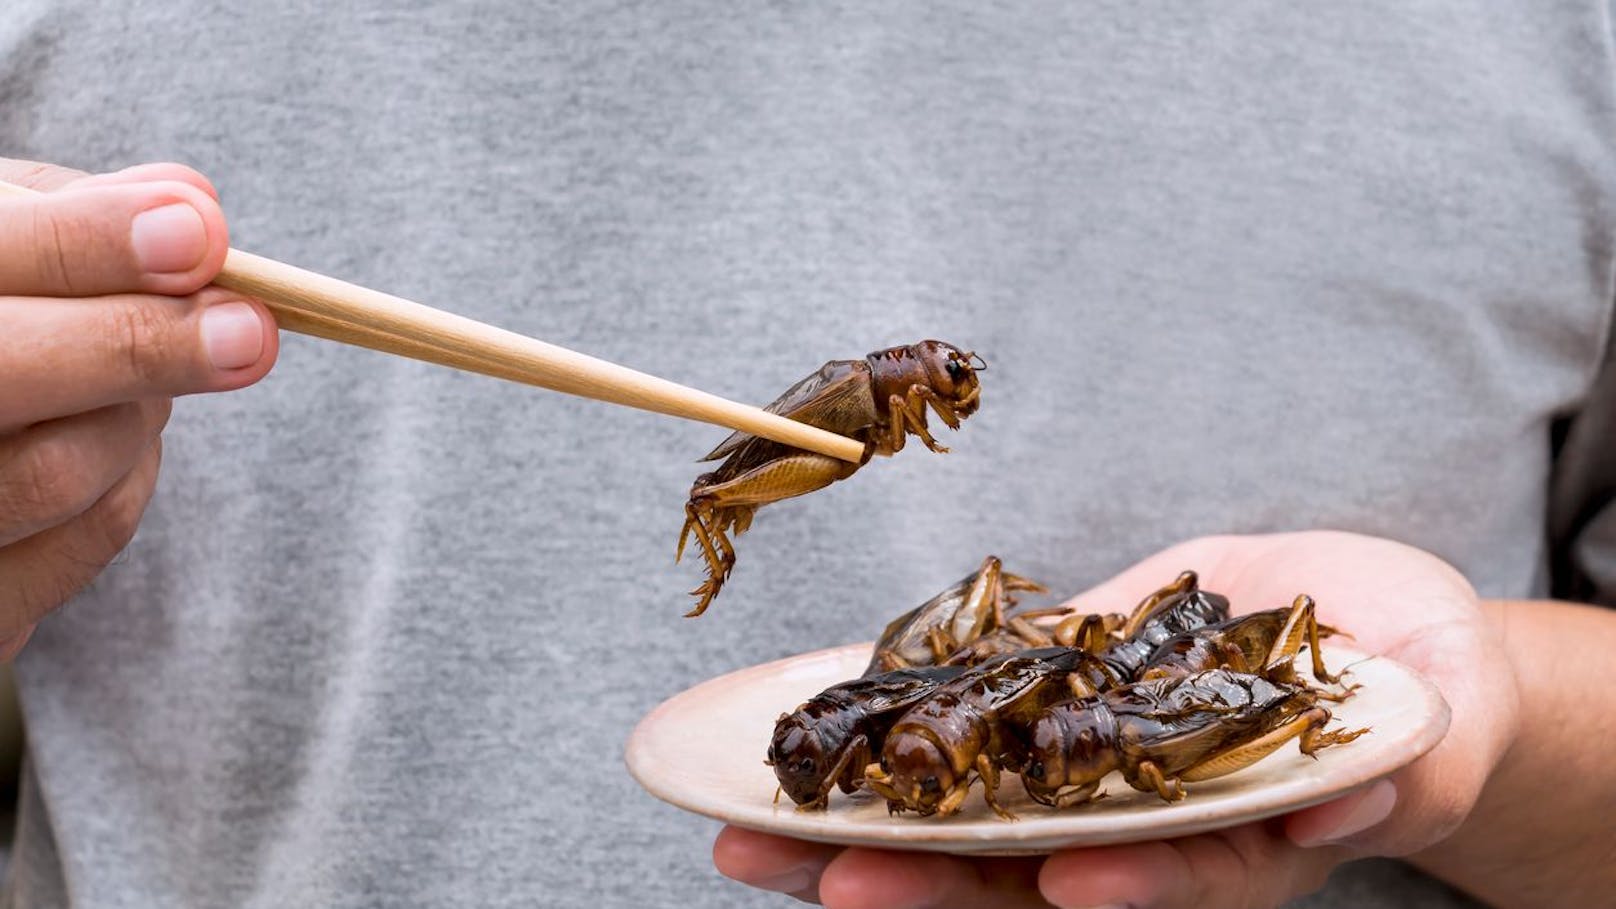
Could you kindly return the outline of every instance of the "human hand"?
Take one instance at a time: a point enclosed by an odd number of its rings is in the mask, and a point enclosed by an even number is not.
[[[229,250],[226,222],[209,181],[180,164],[155,164],[97,176],[30,162],[0,159],[0,180],[44,191],[44,196],[0,196],[0,660],[16,655],[39,620],[87,584],[129,542],[155,486],[161,452],[160,436],[175,396],[240,388],[265,376],[278,353],[275,323],[263,306],[209,285]]]
[[[917,909],[921,907],[1089,907],[1127,905],[1143,908],[1265,909],[1319,888],[1336,865],[1359,856],[1407,855],[1442,841],[1463,822],[1519,725],[1518,690],[1500,637],[1469,584],[1452,568],[1428,553],[1386,540],[1332,531],[1199,539],[1162,551],[1072,601],[1086,611],[1123,611],[1184,569],[1199,571],[1204,589],[1226,594],[1239,612],[1284,606],[1299,592],[1317,600],[1319,620],[1353,634],[1355,647],[1398,660],[1420,671],[1441,689],[1453,712],[1449,732],[1434,749],[1390,778],[1333,801],[1280,818],[1172,840],[1061,851],[1045,858],[985,860],[812,844],[735,828],[722,830],[714,847],[714,864],[728,877],[837,909]]]

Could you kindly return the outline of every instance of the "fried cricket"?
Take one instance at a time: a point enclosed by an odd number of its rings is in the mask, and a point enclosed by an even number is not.
[[[676,558],[681,558],[689,538],[694,535],[707,565],[707,578],[690,593],[700,599],[687,616],[701,615],[723,587],[736,562],[732,538],[748,530],[757,507],[812,492],[851,475],[876,455],[891,455],[902,449],[911,432],[933,451],[946,452],[928,429],[928,408],[952,430],[977,410],[981,396],[977,373],[987,365],[976,355],[941,341],[932,340],[874,352],[861,359],[832,361],[798,382],[765,410],[856,439],[865,445],[864,457],[854,464],[739,432],[730,436],[702,460],[722,462],[715,470],[698,476],[688,498]]]

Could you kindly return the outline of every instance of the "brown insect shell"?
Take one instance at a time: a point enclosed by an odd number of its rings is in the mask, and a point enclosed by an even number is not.
[[[1155,677],[1185,675],[1225,665],[1229,656],[1222,639],[1196,632],[1191,632],[1170,638],[1154,651],[1139,670],[1140,677]]]
[[[782,716],[776,725],[768,752],[767,764],[771,765],[784,792],[798,805],[813,801],[834,782],[825,777],[856,734],[859,715],[842,704],[822,702],[816,699],[794,713]]]
[[[985,753],[996,758],[1008,749],[1000,721],[1003,710],[1019,706],[1024,710],[1034,706],[1019,702],[1042,685],[1056,691],[1065,674],[1045,659],[1015,655],[983,663],[938,690],[905,713],[889,732],[882,753],[882,767],[889,774],[891,786],[900,792],[920,792],[920,802],[909,806],[923,811],[933,807],[973,766],[978,755]]]
[[[944,630],[958,641],[974,641],[991,622],[993,602],[982,603],[977,613],[967,613],[964,609],[968,595],[983,572],[1000,572],[1003,564],[995,556],[988,556],[977,571],[970,574],[922,604],[896,618],[886,626],[875,646],[871,661],[865,671],[866,677],[883,671],[883,656],[890,653],[902,658],[911,665],[923,665],[931,662],[932,656],[927,641],[928,634],[935,630]],[[970,624],[964,632],[959,628],[960,622],[968,620]],[[1008,575],[1010,580],[1021,580],[1013,575]]]
[[[1150,655],[1140,671],[1153,670],[1172,675],[1184,675],[1214,669],[1227,664],[1231,652],[1238,651],[1248,667],[1255,670],[1260,666],[1284,627],[1290,610],[1282,608],[1253,613],[1182,633],[1167,639]]]
[[[798,805],[814,801],[835,785],[850,794],[872,757],[870,749],[881,749],[889,723],[900,715],[901,708],[932,693],[939,685],[964,673],[963,667],[930,667],[902,670],[871,677],[863,677],[829,687],[790,714],[784,714],[777,720],[765,761],[773,768],[783,791]],[[834,781],[827,776],[840,762],[844,766]],[[865,745],[854,744],[863,735]]]
[[[1196,629],[1228,620],[1230,607],[1228,599],[1222,595],[1199,590],[1193,590],[1163,601],[1142,624],[1134,635],[1106,649],[1101,656],[1128,677],[1136,676],[1160,646],[1170,638]]]
[[[1032,722],[1029,732],[1029,754],[1022,773],[1024,783],[1030,792],[1050,794],[1066,786],[1080,786],[1095,782],[1122,765],[1123,757],[1117,720],[1103,695],[1057,705],[1046,709]]]
[[[910,388],[915,385],[927,386],[942,399],[954,405],[958,417],[968,416],[977,410],[979,382],[975,370],[970,364],[970,355],[949,343],[933,340],[926,340],[918,343],[872,352],[864,358],[870,369],[871,389],[878,411],[885,413],[888,420],[895,419],[894,415],[886,412],[891,396],[906,397]],[[886,440],[877,439],[877,453],[891,455]]]
[[[991,731],[983,712],[951,692],[937,694],[911,710],[890,732],[884,746],[882,764],[890,775],[892,784],[902,793],[917,785],[923,796],[935,796],[929,802],[934,805],[968,770],[991,739]]]
[[[1182,677],[1161,679],[1125,686],[1103,696],[1116,719],[1117,745],[1124,770],[1130,773],[1147,759],[1168,775],[1179,773],[1222,750],[1252,740],[1290,719],[1315,700],[1305,688],[1271,683],[1259,676],[1219,668]]]

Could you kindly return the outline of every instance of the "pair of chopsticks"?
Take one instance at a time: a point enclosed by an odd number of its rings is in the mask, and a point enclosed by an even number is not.
[[[458,315],[232,248],[213,284],[257,298],[270,309],[283,329],[365,348],[579,396],[722,426],[854,463],[863,458],[864,446],[855,440],[746,405]],[[0,194],[37,195],[35,191],[0,181]]]

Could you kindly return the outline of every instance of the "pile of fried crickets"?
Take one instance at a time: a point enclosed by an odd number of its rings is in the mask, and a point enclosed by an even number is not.
[[[782,789],[803,810],[824,809],[832,789],[869,790],[885,798],[891,811],[946,816],[958,811],[977,779],[988,804],[1001,818],[1014,819],[995,797],[1003,772],[1017,773],[1034,801],[1060,809],[1095,800],[1102,777],[1118,769],[1130,785],[1171,802],[1185,798],[1184,785],[1240,771],[1296,738],[1304,754],[1351,741],[1369,730],[1325,731],[1332,714],[1320,702],[1345,700],[1357,686],[1345,686],[1324,667],[1318,639],[1334,631],[1317,623],[1311,598],[1298,595],[1291,606],[1231,618],[1228,598],[1199,589],[1197,575],[1188,571],[1141,602],[1129,616],[1068,614],[1063,610],[1012,611],[1014,591],[1043,592],[1041,585],[1003,571],[999,559],[989,556],[978,571],[888,625],[862,678],[834,685],[777,721],[767,756]],[[1314,686],[1296,672],[1294,662],[1304,643],[1309,651]]]

